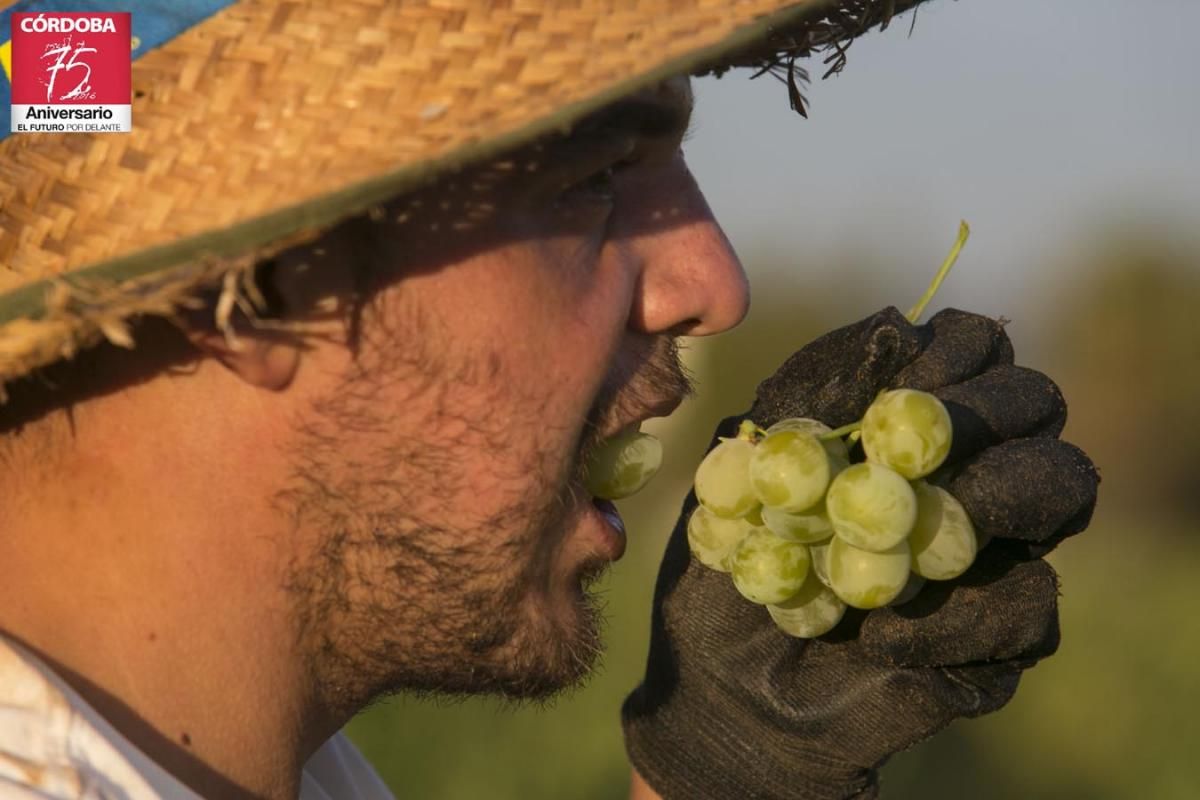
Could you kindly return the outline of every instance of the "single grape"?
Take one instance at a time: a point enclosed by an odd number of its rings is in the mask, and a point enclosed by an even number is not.
[[[915,598],[927,581],[915,572],[910,572],[906,582],[900,593],[887,605],[892,606],[899,606],[904,604]]]
[[[823,502],[802,514],[794,514],[771,507],[764,507],[761,512],[764,524],[774,533],[781,538],[808,544],[825,540],[833,535],[833,528]]]
[[[880,464],[865,462],[850,466],[839,474],[831,483],[826,499],[826,507],[836,535],[855,547],[876,552],[886,551],[903,541],[910,533],[916,518],[917,506],[915,494],[909,484],[901,475]]]
[[[767,428],[766,433],[770,434],[782,430],[794,430],[809,433],[819,438],[823,435],[832,432],[832,428],[817,420],[809,418],[786,418]],[[839,462],[847,466],[849,462],[849,456],[848,447],[843,439],[835,438],[820,441],[833,462]]]
[[[633,430],[606,440],[591,454],[586,474],[586,488],[593,495],[601,499],[614,500],[625,498],[639,491],[651,480],[661,467],[663,452],[661,441],[651,435]]]
[[[798,430],[807,432],[818,433],[815,428],[824,424],[818,421],[805,418],[783,418],[778,421],[767,428],[765,432],[767,435],[784,430]]]
[[[918,506],[917,520],[909,540],[912,552],[912,570],[923,577],[936,580],[947,580],[962,574],[974,561],[977,551],[977,541],[973,525],[962,504],[946,490],[918,480],[914,485]]]
[[[749,476],[749,465],[756,448],[748,441],[740,439],[725,439],[708,453],[697,469],[694,484],[696,496],[700,503],[717,516],[731,519],[745,516],[760,505],[752,489]]]
[[[749,464],[750,482],[756,497],[765,506],[793,513],[802,512],[816,505],[824,495],[830,479],[829,458],[821,444],[812,434],[794,430],[784,430],[766,436],[755,448]]]
[[[742,595],[753,602],[761,604],[778,604],[795,595],[803,585],[809,566],[809,553],[805,545],[780,539],[765,528],[756,528],[746,535],[733,551],[728,561],[734,585]]]
[[[862,609],[871,609],[883,606],[895,599],[905,587],[910,571],[909,567],[911,555],[908,544],[905,540],[882,552],[872,552],[854,547],[836,535],[831,541],[828,557],[829,576],[832,590],[847,604]]]
[[[723,572],[729,571],[727,559],[742,539],[756,527],[751,518],[727,519],[719,517],[702,506],[698,506],[689,518],[687,529],[688,540],[691,551],[701,563],[710,568]]]
[[[819,421],[808,418],[793,418],[782,418],[767,428],[765,432],[769,435],[776,432],[786,430],[794,430],[812,433],[816,435],[833,430]]]
[[[812,571],[821,583],[827,587],[832,588],[829,578],[829,552],[832,539],[828,539],[821,542],[814,543],[809,545],[810,565]]]
[[[867,460],[889,466],[909,480],[928,475],[941,465],[949,452],[952,436],[951,420],[942,402],[932,394],[910,389],[899,389],[881,394],[868,409],[862,423],[862,441]]]
[[[802,638],[812,638],[828,632],[842,619],[847,605],[810,572],[797,595],[778,604],[767,605],[767,610],[777,626],[789,635]]]

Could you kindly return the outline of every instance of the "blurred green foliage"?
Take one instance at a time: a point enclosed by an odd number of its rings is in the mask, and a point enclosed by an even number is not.
[[[1062,386],[1073,411],[1064,437],[1083,446],[1099,464],[1104,480],[1097,516],[1085,537],[1069,541],[1050,558],[1062,574],[1063,643],[1058,654],[1026,675],[1017,696],[1004,710],[983,719],[959,721],[939,735],[895,758],[884,770],[884,798],[932,798],[1098,800],[1189,800],[1199,793],[1200,625],[1194,587],[1200,574],[1200,473],[1194,465],[1200,432],[1200,254],[1151,237],[1123,236],[1109,239],[1046,272],[1072,275],[1070,295],[1061,295],[1053,316],[1032,325],[1041,339],[1017,354],[1021,363],[1050,372]],[[474,800],[478,798],[621,798],[627,795],[628,775],[618,720],[620,702],[643,672],[654,575],[665,539],[716,421],[747,406],[755,386],[792,351],[824,330],[855,320],[884,305],[893,285],[855,293],[855,308],[809,301],[840,294],[790,278],[756,288],[755,307],[740,329],[692,344],[686,356],[702,391],[670,420],[646,426],[663,437],[668,458],[652,489],[622,504],[630,532],[629,550],[604,585],[609,621],[607,657],[601,672],[588,686],[548,707],[514,708],[486,699],[450,703],[401,698],[379,705],[354,720],[349,732],[400,797]],[[871,275],[871,267],[858,264],[852,272]]]
[[[1096,461],[1105,467],[1105,502],[1132,506],[1153,515],[1200,515],[1200,474],[1195,467],[1196,453],[1200,451],[1200,280],[1200,257],[1167,237],[1128,233],[1106,239],[1078,254],[1066,268],[1087,276],[1060,300],[1058,317],[1050,323],[1047,357],[1052,372],[1074,399],[1071,423]]]

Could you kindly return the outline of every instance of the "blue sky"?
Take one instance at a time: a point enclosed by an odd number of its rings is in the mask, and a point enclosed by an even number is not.
[[[807,282],[862,297],[864,314],[890,298],[899,305],[918,295],[951,243],[960,217],[973,224],[972,242],[938,302],[1018,319],[1052,301],[1048,287],[1069,288],[1070,275],[1054,274],[1083,236],[1095,238],[1104,226],[1147,222],[1200,238],[1200,49],[1190,40],[1200,28],[1200,3],[1178,0],[1135,3],[1112,0],[933,0],[923,6],[910,39],[908,16],[853,43],[845,72],[810,86],[811,118],[806,122],[788,109],[785,86],[768,77],[749,82],[746,70],[696,81],[697,122],[684,151],[715,211],[758,285],[770,283],[765,252],[796,253]],[[891,265],[887,276],[845,267],[856,260]]]

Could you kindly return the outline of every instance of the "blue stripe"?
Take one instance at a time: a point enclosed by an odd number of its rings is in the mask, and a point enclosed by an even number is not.
[[[11,89],[7,76],[1,68],[0,70],[0,127],[0,142],[10,134],[11,128]]]
[[[134,60],[167,42],[226,7],[233,4],[238,0],[23,0],[0,13],[0,44],[7,40],[11,31],[11,17],[12,13],[39,12],[131,12],[131,32],[140,45],[131,52]],[[0,69],[0,141],[8,136],[11,128],[11,92],[7,77]]]

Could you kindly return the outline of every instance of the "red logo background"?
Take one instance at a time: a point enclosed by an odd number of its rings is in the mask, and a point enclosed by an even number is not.
[[[12,14],[12,104],[19,105],[126,105],[131,104],[131,13],[97,13],[36,12]],[[29,32],[21,30],[21,20],[38,19],[112,19],[116,33],[83,33]],[[65,95],[85,86],[90,88],[64,100]],[[47,93],[53,81],[53,94],[48,101]]]

